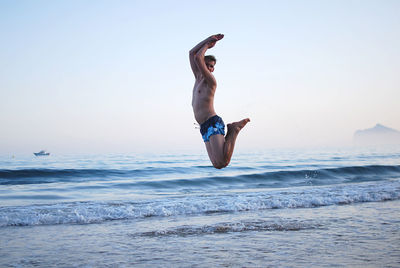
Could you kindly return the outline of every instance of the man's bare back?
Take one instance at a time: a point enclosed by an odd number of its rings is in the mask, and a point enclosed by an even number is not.
[[[215,78],[212,73],[216,62],[215,56],[205,56],[205,51],[212,47],[225,36],[221,34],[217,34],[209,37],[201,42],[192,49],[189,54],[190,62],[192,70],[195,76],[195,84],[193,89],[192,104],[195,118],[201,127],[201,133],[206,146],[207,151],[213,166],[219,169],[225,167],[229,164],[233,151],[236,139],[239,132],[250,120],[248,118],[234,123],[228,124],[228,131],[225,137],[225,126],[222,118],[216,115],[214,107],[214,97],[217,85]]]

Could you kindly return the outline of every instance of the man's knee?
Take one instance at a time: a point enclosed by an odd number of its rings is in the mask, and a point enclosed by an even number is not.
[[[226,167],[229,163],[230,162],[224,161],[213,161],[212,163],[215,168],[217,169],[221,169]]]

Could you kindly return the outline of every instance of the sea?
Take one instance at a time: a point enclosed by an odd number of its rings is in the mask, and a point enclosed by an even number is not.
[[[22,155],[4,155],[0,157],[0,267],[400,267],[400,146],[369,147],[273,149],[254,151],[238,151],[234,153],[231,163],[226,169],[218,170],[211,166],[205,151],[155,154],[134,154],[60,155],[53,153],[49,156],[36,157],[32,154]]]

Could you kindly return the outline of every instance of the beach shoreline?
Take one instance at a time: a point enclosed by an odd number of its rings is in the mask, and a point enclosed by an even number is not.
[[[400,200],[381,202],[374,202],[313,208],[270,210],[242,213],[218,213],[214,215],[200,215],[193,217],[178,216],[169,218],[155,217],[148,222],[144,220],[111,221],[98,224],[78,224],[43,226],[12,226],[0,229],[2,251],[0,261],[2,267],[126,267],[132,266],[139,267],[217,267],[221,266],[238,267],[330,267],[334,266],[357,267],[394,267],[399,265],[400,255],[400,227]]]

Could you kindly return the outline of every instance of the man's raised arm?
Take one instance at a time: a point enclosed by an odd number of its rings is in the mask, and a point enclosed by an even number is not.
[[[207,47],[207,49],[212,47],[215,45],[216,41],[220,40],[224,37],[223,36],[222,34],[216,34],[218,35],[213,35],[205,39],[199,43],[194,47],[190,50],[189,54],[190,64],[193,72],[196,78],[201,73],[196,63],[195,58],[201,48],[203,48],[206,44],[210,44]]]
[[[205,44],[209,42],[210,37],[207,38],[199,43],[194,47],[190,50],[189,55],[190,62],[191,68],[196,78],[197,78],[200,73],[200,71],[195,61],[195,57],[197,53]]]

